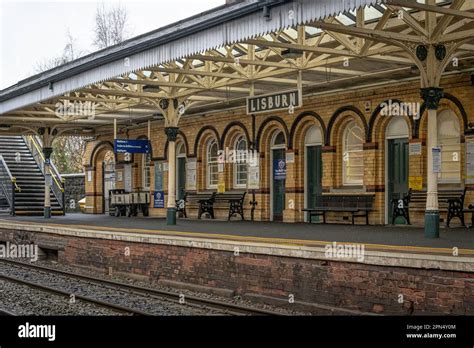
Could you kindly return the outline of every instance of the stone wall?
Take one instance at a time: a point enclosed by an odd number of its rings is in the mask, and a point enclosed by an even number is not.
[[[80,200],[85,197],[85,184],[84,182],[85,178],[84,173],[79,173],[77,174],[63,174],[62,177],[64,179],[65,195],[66,209],[66,213],[80,212],[79,201]]]

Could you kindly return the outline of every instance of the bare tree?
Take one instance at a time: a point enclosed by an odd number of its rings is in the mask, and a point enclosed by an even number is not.
[[[42,72],[64,64],[78,58],[86,52],[80,50],[77,46],[76,40],[71,33],[69,29],[67,29],[66,34],[66,45],[64,46],[62,54],[60,56],[45,60],[45,61],[37,63],[35,69],[38,72]]]
[[[85,149],[87,139],[79,136],[58,136],[53,142],[53,147],[52,160],[59,172],[64,174],[75,173],[81,173],[83,170],[82,163],[82,159]]]
[[[94,45],[100,49],[117,44],[125,40],[128,36],[128,15],[125,8],[120,5],[114,6],[116,7],[106,8],[103,3],[96,11],[96,22],[94,32],[95,34]]]

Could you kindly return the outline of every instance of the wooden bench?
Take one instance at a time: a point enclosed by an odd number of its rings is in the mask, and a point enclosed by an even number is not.
[[[309,213],[309,220],[310,224],[313,216],[323,216],[323,223],[326,223],[326,212],[347,212],[352,214],[352,224],[355,224],[355,217],[365,217],[367,226],[369,223],[368,216],[371,211],[373,211],[373,203],[375,195],[369,195],[365,194],[361,195],[353,194],[324,194],[317,197],[315,207],[313,208],[306,208],[302,210]]]
[[[213,206],[215,198],[216,192],[208,193],[192,193],[186,192],[183,199],[179,200],[176,200],[176,208],[178,213],[182,213],[187,219],[187,215],[186,208],[188,204],[196,204],[199,206],[198,211],[198,219],[201,219],[201,217],[204,213],[208,213],[214,219],[214,211]]]
[[[470,211],[464,209],[464,200],[466,192],[466,188],[462,189],[440,190],[438,192],[438,205],[439,211],[447,211],[446,226],[449,227],[450,222],[454,217],[458,217],[461,221],[462,225],[465,226],[464,219],[464,213]],[[392,224],[394,224],[396,218],[400,216],[404,217],[409,225],[410,223],[409,209],[425,211],[426,207],[427,191],[412,191],[410,188],[410,191],[400,199],[396,198],[392,199]]]
[[[244,220],[244,214],[243,209],[244,199],[247,192],[227,192],[223,193],[217,193],[214,202],[216,203],[221,202],[225,202],[229,204],[228,221],[230,220],[232,216],[239,214],[241,216],[241,220]]]

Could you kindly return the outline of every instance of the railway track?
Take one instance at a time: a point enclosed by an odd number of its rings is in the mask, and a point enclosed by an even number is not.
[[[16,316],[19,315],[15,313],[4,309],[0,309],[0,316]]]
[[[108,308],[120,312],[124,314],[139,315],[150,315],[149,313],[132,308],[127,307],[119,305],[109,302],[98,300],[90,297],[79,295],[74,295],[76,299],[93,304],[98,306]],[[3,275],[0,274],[0,278],[7,281],[16,283],[56,295],[60,295],[69,298],[71,294],[69,292],[65,291],[33,282],[14,277]],[[5,313],[5,315],[16,315],[4,310],[0,310],[0,313]]]
[[[129,284],[76,273],[33,264],[10,260],[2,259],[1,262],[7,263],[15,266],[62,276],[108,287],[112,289],[118,289],[132,293],[144,295],[155,298],[162,298],[177,304],[195,307],[196,308],[206,308],[226,314],[231,315],[263,315],[267,316],[284,315],[283,313],[226,302],[189,295],[183,297],[178,293],[173,292],[160,289],[156,289]],[[149,313],[141,311],[134,312],[133,308],[129,308],[117,305],[117,310],[128,311],[135,315],[152,315]],[[70,292],[64,291],[35,283],[30,285],[44,288],[47,291],[60,291],[70,297]],[[111,303],[100,301],[103,306],[109,305],[116,306]],[[96,299],[85,297],[84,301],[97,301]],[[29,281],[20,280],[24,283]],[[5,277],[0,274],[0,278]],[[81,298],[77,295],[76,298]]]

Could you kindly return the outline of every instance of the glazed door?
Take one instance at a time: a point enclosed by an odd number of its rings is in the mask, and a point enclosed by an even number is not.
[[[316,205],[317,197],[322,194],[322,146],[307,146],[306,149],[307,153],[306,164],[306,176],[307,180],[306,203],[307,208],[314,208]],[[313,217],[313,221],[318,221],[320,217]]]
[[[273,149],[273,164],[272,173],[273,171],[272,180],[273,180],[272,201],[273,221],[283,221],[283,211],[285,207],[285,190],[286,172],[285,153],[285,149]]]
[[[392,209],[391,205],[392,199],[401,199],[408,191],[408,138],[401,138],[399,139],[392,139],[388,140],[388,200],[387,204],[388,208],[388,221],[391,222]]]

